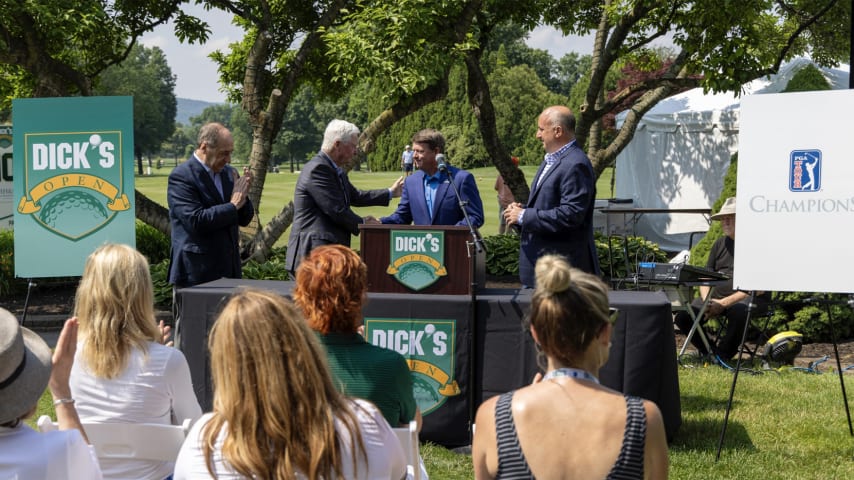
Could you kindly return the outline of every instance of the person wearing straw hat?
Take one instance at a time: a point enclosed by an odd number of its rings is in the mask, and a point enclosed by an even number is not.
[[[68,479],[103,479],[95,453],[88,445],[70,393],[69,378],[76,348],[77,322],[74,318],[67,320],[60,334],[53,357],[49,347],[37,334],[21,326],[15,316],[5,309],[0,308],[0,478],[41,479],[59,480]],[[43,392],[48,386],[52,394],[60,431],[38,433],[23,422],[33,415]]]
[[[696,315],[699,311],[704,299],[711,293],[711,299],[704,316],[708,317],[722,317],[726,319],[726,327],[716,346],[712,346],[715,355],[724,361],[728,361],[738,352],[750,304],[750,294],[733,288],[732,276],[734,271],[736,197],[728,197],[719,211],[711,216],[712,220],[720,222],[724,235],[716,240],[710,250],[706,265],[708,269],[728,275],[730,279],[713,289],[708,286],[699,286],[700,298],[691,303]],[[675,316],[674,321],[681,332],[687,335],[693,323],[689,312],[681,311]],[[770,292],[759,292],[755,295],[754,303],[764,310],[770,300]],[[694,334],[691,341],[701,355],[709,354],[699,335]]]

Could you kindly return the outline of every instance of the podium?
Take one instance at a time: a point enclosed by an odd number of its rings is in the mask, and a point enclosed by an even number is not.
[[[485,286],[485,253],[476,251],[469,228],[464,226],[364,225],[360,226],[361,257],[368,269],[368,293],[408,293],[442,295],[474,295],[474,288]],[[430,285],[421,286],[432,277],[436,278]],[[414,279],[408,282],[404,275]]]

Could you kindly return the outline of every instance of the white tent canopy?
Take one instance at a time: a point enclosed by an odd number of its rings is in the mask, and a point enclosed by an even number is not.
[[[704,94],[700,87],[663,100],[642,117],[632,140],[616,159],[615,198],[632,199],[632,204],[611,205],[610,208],[628,207],[672,209],[691,209],[710,208],[720,193],[731,156],[738,150],[739,116],[740,101],[733,93]],[[704,216],[693,214],[645,214],[637,219],[634,231],[669,251],[678,251],[688,247],[690,232],[704,232],[709,228]],[[778,74],[751,82],[743,87],[743,95],[781,92],[798,69],[813,62],[800,58],[783,65]],[[835,69],[820,68],[834,89],[848,89],[848,65]],[[617,128],[621,127],[626,113],[617,115]],[[611,225],[619,224],[624,218],[612,216]],[[695,244],[701,235],[694,235]]]

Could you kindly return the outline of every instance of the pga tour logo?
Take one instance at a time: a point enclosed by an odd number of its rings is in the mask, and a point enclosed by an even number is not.
[[[814,192],[820,190],[821,186],[821,151],[816,149],[808,150],[795,150],[791,152],[790,157],[789,180],[789,190],[793,192]]]

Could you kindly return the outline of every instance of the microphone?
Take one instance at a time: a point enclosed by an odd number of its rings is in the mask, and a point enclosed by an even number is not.
[[[448,168],[445,162],[445,158],[444,154],[440,153],[436,155],[436,160],[438,164],[438,167],[437,167],[439,171],[444,173],[448,173]]]

